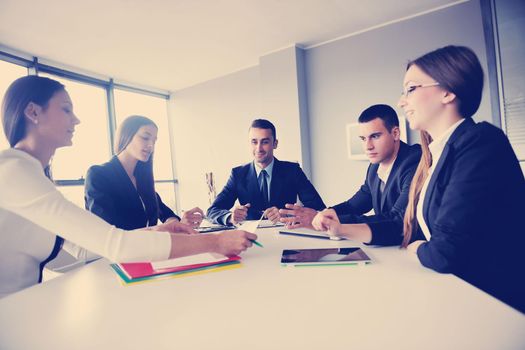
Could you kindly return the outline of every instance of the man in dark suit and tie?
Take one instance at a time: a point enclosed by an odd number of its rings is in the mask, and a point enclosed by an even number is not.
[[[295,203],[298,196],[302,204],[315,210],[321,210],[325,208],[323,201],[298,164],[279,160],[274,157],[273,152],[277,147],[278,143],[275,127],[270,121],[262,119],[255,119],[249,129],[249,138],[254,158],[252,162],[232,169],[228,182],[207,211],[207,216],[215,223],[226,225],[234,225],[246,220],[258,220],[264,212],[266,217],[274,222],[279,221],[280,217],[279,209],[284,208],[286,203]],[[237,199],[240,205],[233,207]]]
[[[352,238],[369,244],[386,245],[393,245],[400,244],[402,240],[402,229],[404,213],[408,202],[408,195],[411,181],[421,156],[421,145],[410,146],[400,140],[399,120],[394,109],[388,105],[378,104],[370,107],[363,111],[358,119],[359,125],[359,136],[363,142],[363,148],[370,161],[365,181],[358,192],[348,200],[318,213],[312,209],[291,204],[286,205],[287,209],[281,210],[282,216],[291,215],[281,219],[289,228],[308,227],[323,228],[323,221],[330,220],[338,220],[344,224],[362,224],[360,225],[351,225]],[[372,209],[375,215],[364,215]]]

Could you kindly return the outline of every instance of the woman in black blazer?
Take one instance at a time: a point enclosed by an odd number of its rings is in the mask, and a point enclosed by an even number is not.
[[[409,63],[404,80],[404,90],[399,102],[405,113],[412,129],[420,130],[423,153],[411,185],[408,204],[404,221],[404,237],[403,246],[416,253],[420,261],[425,266],[441,273],[452,273],[525,313],[525,285],[522,280],[525,273],[525,260],[522,255],[525,244],[525,229],[523,224],[525,192],[525,181],[516,156],[505,134],[499,129],[486,122],[476,123],[471,118],[480,105],[483,86],[483,72],[478,59],[472,50],[465,47],[448,46],[426,54]]]
[[[154,147],[157,137],[157,127],[153,121],[143,116],[131,116],[125,119],[118,130],[115,146],[116,155],[107,163],[90,167],[86,175],[85,188],[85,204],[86,208],[116,227],[129,230],[156,225],[159,219],[163,222],[177,220],[194,227],[199,227],[204,215],[201,209],[195,208],[185,212],[181,220],[172,210],[163,203],[159,195],[155,192],[153,172],[153,155]]]

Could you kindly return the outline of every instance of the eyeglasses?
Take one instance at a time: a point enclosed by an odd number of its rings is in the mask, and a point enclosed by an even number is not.
[[[403,96],[406,98],[407,97],[418,88],[423,88],[436,86],[441,85],[437,82],[432,83],[426,84],[421,84],[409,86],[405,88],[401,94]]]

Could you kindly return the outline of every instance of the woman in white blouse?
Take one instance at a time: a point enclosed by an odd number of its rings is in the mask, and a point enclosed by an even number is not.
[[[135,261],[154,261],[206,252],[215,252],[227,255],[237,255],[252,245],[251,240],[257,239],[255,235],[244,231],[231,231],[213,235],[199,235],[190,227],[175,221],[141,230],[125,231],[108,224],[103,220],[66,200],[49,179],[49,163],[57,148],[71,145],[75,127],[80,121],[73,112],[72,102],[63,85],[51,79],[35,76],[26,76],[13,82],[4,96],[2,107],[2,124],[11,148],[0,152],[0,297],[7,295],[40,282],[43,266],[57,254],[60,248],[79,246],[84,249],[70,249],[77,256],[86,254],[86,250],[118,262]],[[63,239],[70,243],[63,245]]]

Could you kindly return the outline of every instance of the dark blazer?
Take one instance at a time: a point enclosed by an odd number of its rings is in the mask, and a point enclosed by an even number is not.
[[[476,124],[468,117],[453,133],[449,139],[431,177],[423,204],[423,214],[431,235],[430,240],[419,247],[417,253],[419,259],[424,266],[443,273],[452,273],[524,312],[525,312],[525,260],[523,251],[525,247],[525,180],[517,158],[507,138],[501,130],[485,122]],[[422,236],[422,230],[418,227],[418,236]]]
[[[247,219],[259,219],[262,213],[266,208],[263,203],[263,199],[260,191],[254,163],[252,162],[232,169],[228,182],[219,194],[207,212],[207,217],[216,223],[225,224],[225,216],[233,206],[237,198],[242,206],[250,202]],[[298,164],[292,162],[280,161],[274,158],[272,177],[270,185],[270,207],[284,208],[286,203],[295,203],[298,195],[304,206],[318,210],[326,208],[323,201]]]
[[[172,217],[180,218],[174,212],[163,203],[159,195],[156,193],[159,209],[158,213],[152,208],[146,207],[145,211],[138,193],[122,165],[116,156],[108,162],[101,165],[97,165],[90,167],[87,173],[85,181],[85,208],[103,219],[109,223],[121,229],[131,230],[156,225],[159,218],[163,222]]]
[[[401,141],[397,157],[394,163],[382,194],[380,192],[380,180],[377,173],[380,164],[370,164],[368,168],[365,182],[360,189],[352,198],[333,207],[342,223],[366,223],[370,226],[372,233],[372,240],[369,244],[378,245],[398,245],[402,243],[403,227],[403,219],[408,200],[408,195],[411,182],[421,156],[421,145],[410,146]],[[372,209],[376,215],[363,215]]]

